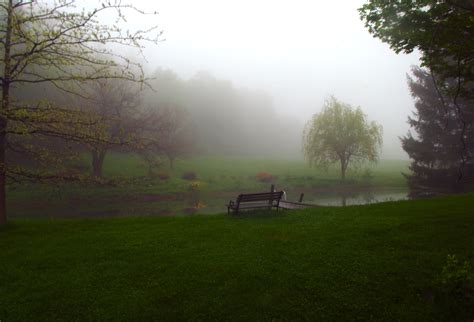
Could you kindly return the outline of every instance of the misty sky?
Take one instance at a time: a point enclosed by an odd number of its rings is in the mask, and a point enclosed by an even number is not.
[[[380,122],[384,128],[384,158],[406,158],[397,137],[408,132],[407,117],[413,109],[413,102],[406,83],[406,77],[411,65],[418,63],[418,55],[397,55],[379,40],[372,37],[360,21],[357,9],[363,4],[363,0],[317,1],[279,1],[261,0],[217,1],[207,0],[193,1],[175,0],[135,1],[136,6],[152,11],[158,11],[160,15],[138,20],[132,17],[129,23],[155,22],[164,32],[164,41],[157,46],[148,47],[145,52],[150,70],[158,66],[172,69],[185,79],[200,71],[207,71],[219,78],[231,80],[236,86],[264,90],[273,96],[275,107],[280,114],[291,115],[305,122],[321,109],[324,99],[332,94],[341,100],[356,106],[361,106],[371,119]]]

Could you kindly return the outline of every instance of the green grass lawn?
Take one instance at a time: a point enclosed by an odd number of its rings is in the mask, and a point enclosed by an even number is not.
[[[340,180],[339,165],[325,169],[310,167],[307,162],[300,160],[246,157],[201,156],[177,161],[175,167],[171,170],[164,165],[161,171],[170,173],[173,177],[181,177],[182,173],[192,171],[196,173],[199,179],[207,182],[211,181],[212,189],[225,190],[234,189],[234,181],[251,186],[255,184],[255,175],[260,172],[267,172],[277,177],[277,181],[285,182],[289,181],[294,184],[305,184],[304,180],[310,178],[315,180],[317,184],[337,184]],[[349,181],[354,180],[360,180],[369,168],[373,184],[406,187],[405,179],[400,173],[409,172],[408,168],[409,162],[401,160],[382,160],[376,164],[368,164],[349,169],[347,177]],[[147,168],[137,155],[112,153],[106,159],[104,165],[104,175],[110,177],[138,177],[147,175]]]
[[[0,321],[15,321],[166,320],[285,321],[344,321],[348,320],[405,321],[436,320],[468,321],[474,318],[473,306],[441,290],[436,281],[446,263],[447,254],[454,254],[461,260],[474,264],[474,194],[429,200],[396,202],[340,208],[324,208],[287,212],[265,212],[236,217],[221,215],[177,217],[149,217],[79,220],[14,220],[0,230]]]

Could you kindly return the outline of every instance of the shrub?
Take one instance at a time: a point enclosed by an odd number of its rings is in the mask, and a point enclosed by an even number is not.
[[[185,180],[187,180],[191,181],[196,179],[197,177],[196,173],[192,171],[188,171],[188,172],[183,173],[181,178]]]
[[[461,263],[455,255],[448,255],[446,264],[443,268],[441,273],[436,280],[441,287],[440,287],[443,292],[452,294],[458,296],[464,295],[465,291],[472,287],[471,283],[473,282],[473,276],[470,265],[468,262]]]
[[[190,191],[198,191],[203,187],[203,183],[198,181],[194,181],[190,182],[187,188]]]
[[[470,316],[474,316],[474,284],[473,286],[474,276],[470,264],[466,261],[461,263],[455,255],[448,255],[446,264],[442,269],[441,273],[437,277],[435,281],[437,288],[434,298],[437,305],[452,308],[454,312],[466,312],[462,315]]]
[[[170,178],[170,174],[166,172],[162,171],[161,171],[157,173],[157,177],[161,180],[168,180]]]
[[[270,173],[264,172],[260,172],[256,174],[256,179],[261,182],[267,183],[271,182],[274,178]]]

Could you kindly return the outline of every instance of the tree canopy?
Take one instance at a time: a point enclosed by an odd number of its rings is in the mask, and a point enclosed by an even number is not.
[[[462,78],[465,85],[474,81],[474,5],[471,1],[453,0],[449,1],[441,0],[421,0],[407,1],[399,0],[393,1],[371,0],[359,9],[360,15],[370,33],[388,44],[397,53],[410,53],[417,49],[421,54],[422,66],[429,67],[442,81],[448,78]]]
[[[340,162],[341,177],[345,181],[346,171],[350,162],[358,162],[366,160],[371,161],[377,161],[379,154],[379,149],[382,143],[382,127],[375,122],[369,122],[366,116],[360,108],[354,108],[348,104],[339,101],[334,97],[330,97],[325,103],[322,112],[314,115],[312,119],[307,123],[303,135],[303,149],[305,158],[312,164],[326,167],[330,164]]]

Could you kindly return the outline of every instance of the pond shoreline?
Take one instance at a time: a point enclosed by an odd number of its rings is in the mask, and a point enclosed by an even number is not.
[[[207,214],[222,213],[226,211],[225,205],[231,200],[235,200],[240,193],[248,193],[257,192],[263,190],[247,190],[243,191],[194,191],[170,193],[119,195],[89,198],[80,197],[57,200],[45,200],[13,201],[8,204],[12,218],[76,218],[111,217],[146,215],[157,216],[203,215]],[[338,206],[373,203],[406,199],[408,191],[389,187],[375,189],[360,189],[356,191],[340,190],[339,191],[307,188],[287,191],[287,201],[298,201],[300,194],[304,194],[304,203],[322,206]]]

